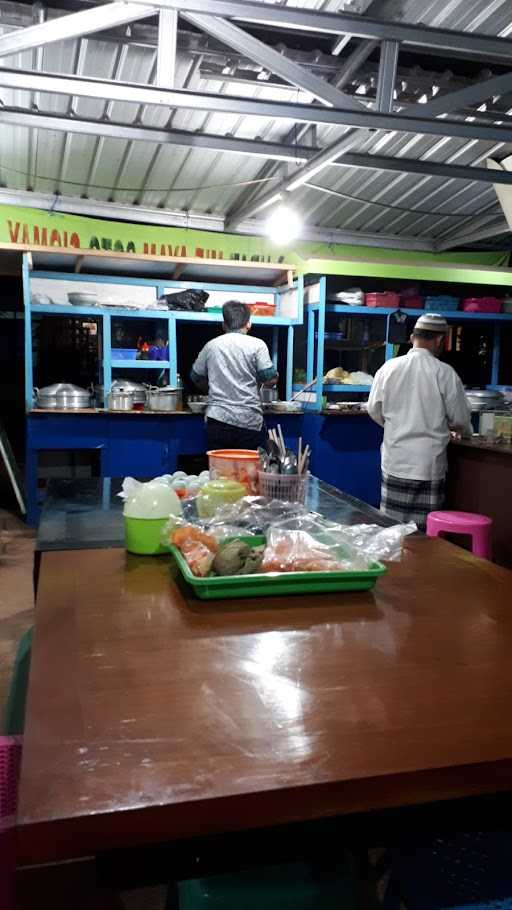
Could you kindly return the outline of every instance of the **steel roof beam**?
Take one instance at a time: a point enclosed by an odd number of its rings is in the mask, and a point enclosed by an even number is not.
[[[0,85],[13,89],[44,92],[105,100],[157,106],[268,118],[283,121],[313,123],[350,128],[373,129],[496,142],[512,142],[512,128],[447,120],[426,119],[406,114],[387,114],[366,110],[350,110],[306,104],[299,104],[249,99],[233,96],[160,88],[130,83],[120,83],[97,79],[36,73],[29,71],[0,69]]]
[[[394,93],[397,71],[399,48],[399,43],[396,41],[384,41],[381,45],[376,97],[376,111],[389,113],[393,111]]]
[[[130,125],[108,120],[98,121],[74,116],[69,118],[53,114],[45,114],[33,111],[23,111],[5,108],[0,108],[0,124],[7,124],[18,127],[37,128],[130,141],[140,141],[237,154],[283,162],[307,161],[317,150],[301,145],[297,146],[276,141],[253,140],[184,130],[167,129],[138,125]]]
[[[342,106],[356,110],[365,110],[365,105],[355,98],[345,94],[335,87],[243,30],[236,25],[224,19],[209,15],[200,15],[184,13],[182,17],[199,29],[251,59],[266,69],[307,92],[324,104],[331,106]]]
[[[177,51],[177,36],[178,14],[176,10],[170,10],[162,9],[159,14],[156,79],[155,80],[156,84],[160,86],[172,88],[175,83],[176,51]]]
[[[129,125],[109,120],[102,121],[75,117],[68,118],[58,115],[4,108],[0,111],[0,122],[18,127],[37,128],[130,141],[142,141],[159,144],[201,149],[260,158],[270,161],[303,163],[311,160],[320,150],[310,146],[293,144],[286,140],[273,142],[266,140],[248,139],[184,130],[169,130],[139,125]],[[504,170],[496,171],[476,166],[447,164],[411,159],[354,153],[347,151],[340,159],[330,162],[333,167],[349,167],[426,175],[447,179],[456,179],[512,185],[512,173]]]
[[[60,41],[76,38],[128,23],[157,14],[158,10],[155,6],[134,4],[125,2],[114,2],[104,5],[63,16],[53,18],[42,23],[16,30],[0,36],[0,57],[14,54]]]
[[[406,44],[425,47],[435,51],[469,55],[474,59],[492,59],[507,63],[512,59],[512,40],[475,33],[428,27],[424,25],[380,20],[338,12],[330,13],[275,4],[254,2],[254,0],[208,0],[208,14],[249,22],[281,27],[285,29],[340,35],[346,34],[359,38],[396,41]],[[177,8],[180,13],[191,12],[205,13],[205,0],[155,0],[155,4],[161,8]],[[137,4],[142,4],[143,0],[132,0]]]
[[[155,208],[85,199],[74,197],[59,196],[57,206],[57,211],[80,215],[148,224],[174,226],[219,232],[224,230],[224,219],[219,216],[190,212],[164,210]],[[427,239],[381,234],[370,234],[364,235],[353,232],[330,230],[308,226],[303,239],[324,243],[340,243],[406,250],[434,251],[434,243]],[[28,206],[46,211],[55,206],[55,199],[53,195],[0,188],[0,204],[20,206]],[[264,225],[260,222],[249,222],[240,226],[238,234],[263,235]]]
[[[407,173],[432,176],[444,179],[457,179],[493,183],[512,184],[512,173],[492,171],[478,166],[447,164],[439,163],[417,159],[395,158],[370,154],[361,154],[348,152],[338,161],[333,162],[334,166],[349,167]],[[501,179],[496,181],[496,175]],[[506,174],[506,180],[502,179]]]
[[[370,135],[370,131],[363,131],[349,130],[341,139],[319,152],[308,162],[292,175],[288,176],[276,186],[251,201],[244,207],[234,206],[226,217],[226,225],[228,230],[234,228],[244,221],[252,217],[263,209],[285,197],[287,193],[292,192],[305,184],[305,183],[353,146],[358,141],[364,142]]]
[[[508,72],[483,81],[474,83],[444,95],[438,95],[424,105],[415,105],[415,111],[419,117],[434,117],[448,113],[461,110],[470,106],[481,103],[494,96],[499,96],[512,91],[512,72]]]

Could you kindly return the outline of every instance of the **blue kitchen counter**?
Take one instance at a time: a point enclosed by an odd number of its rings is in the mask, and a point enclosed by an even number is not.
[[[90,410],[80,412],[72,411],[56,412],[37,410],[30,412],[27,418],[27,443],[26,476],[28,510],[27,519],[30,525],[37,525],[39,514],[38,491],[38,458],[41,451],[96,451],[99,456],[99,470],[102,477],[142,476],[149,477],[177,470],[178,455],[196,455],[205,452],[206,444],[203,417],[186,412],[162,413],[135,412],[116,413]],[[265,418],[269,428],[281,424],[287,444],[296,448],[299,436],[311,446],[311,471],[322,480],[355,497],[374,506],[379,504],[380,478],[380,447],[382,432],[365,414],[322,414],[307,412],[302,414],[268,413]]]

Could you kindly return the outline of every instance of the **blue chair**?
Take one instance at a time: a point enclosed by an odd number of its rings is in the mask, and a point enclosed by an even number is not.
[[[385,910],[399,910],[401,903],[409,910],[512,910],[512,836],[501,833],[472,832],[432,838],[428,841],[402,849],[390,851],[387,857],[390,874],[389,881],[382,902]]]

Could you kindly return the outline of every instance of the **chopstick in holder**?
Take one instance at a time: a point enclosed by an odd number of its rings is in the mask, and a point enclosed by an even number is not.
[[[302,454],[302,437],[299,437],[298,453],[297,460],[298,469],[298,473],[300,473],[300,466]]]
[[[309,445],[306,445],[298,465],[298,473],[300,474],[304,473],[304,469],[306,464],[307,459],[309,456],[311,451]]]
[[[282,431],[281,426],[279,423],[277,429],[278,431],[280,444],[281,446],[282,457],[284,458],[286,455],[286,448]]]

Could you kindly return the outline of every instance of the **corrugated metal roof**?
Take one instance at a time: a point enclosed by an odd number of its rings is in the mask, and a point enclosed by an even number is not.
[[[9,189],[79,197],[168,210],[227,215],[261,174],[264,161],[256,157],[120,139],[6,125],[0,131],[0,180]],[[345,231],[440,240],[469,226],[503,221],[492,184],[350,167],[327,167],[312,182],[341,195],[333,196],[305,186],[293,193],[293,203],[311,227]],[[29,92],[0,88],[0,99],[5,106],[97,120],[108,117],[115,122],[207,132],[250,139],[283,140],[291,126],[261,118],[157,108],[45,94],[38,97]],[[28,51],[3,60],[4,66],[148,84],[155,80],[156,48],[142,42],[115,41],[95,36],[50,45],[38,51]],[[368,15],[503,36],[512,34],[512,3],[508,0],[387,0],[377,3],[310,0],[293,0],[289,5],[329,11],[367,9]],[[512,152],[512,145],[379,132],[356,151],[444,163],[475,164],[496,153],[500,158]],[[234,94],[249,98],[296,101],[299,92],[293,88],[249,84],[202,77],[200,52],[193,55],[178,49],[175,85],[195,91]],[[344,133],[342,128],[317,127],[317,146],[325,147]],[[277,179],[294,170],[295,165],[277,165],[274,169]],[[0,3],[4,21],[9,6],[26,15],[27,6]],[[10,28],[0,23],[0,33]]]

